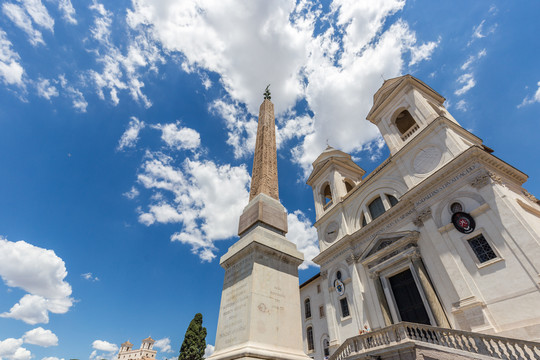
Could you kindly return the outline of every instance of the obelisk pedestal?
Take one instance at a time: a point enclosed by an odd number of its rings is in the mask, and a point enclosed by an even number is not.
[[[298,274],[298,266],[303,262],[303,254],[297,250],[295,245],[285,238],[287,230],[287,217],[285,209],[279,201],[277,178],[277,159],[275,141],[275,123],[272,103],[268,92],[260,109],[249,204],[245,208],[239,222],[239,232],[240,238],[221,259],[220,264],[226,270],[222,294],[214,354],[208,360],[260,359],[311,360],[303,351]]]

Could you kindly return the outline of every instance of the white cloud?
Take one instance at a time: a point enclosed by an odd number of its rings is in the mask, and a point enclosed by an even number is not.
[[[23,5],[26,10],[36,24],[52,32],[54,31],[54,20],[49,14],[46,8],[40,0],[19,0]]]
[[[81,274],[81,277],[86,280],[93,281],[91,282],[96,282],[100,280],[97,276],[94,275],[90,272],[86,273]]]
[[[81,91],[68,84],[66,79],[64,75],[60,75],[59,80],[62,87],[66,92],[68,96],[72,100],[72,104],[75,109],[80,112],[86,112],[86,107],[87,109],[88,104],[83,95]]]
[[[23,340],[25,343],[37,345],[45,347],[54,346],[58,346],[58,338],[52,331],[43,329],[41,326],[32,330],[26,332],[23,337]]]
[[[154,344],[154,348],[156,348],[160,349],[161,352],[168,353],[174,352],[171,347],[169,338],[164,338],[162,339],[156,340]]]
[[[311,220],[305,216],[304,212],[297,210],[292,213],[289,213],[287,217],[288,223],[288,228],[287,239],[296,244],[298,250],[304,254],[304,262],[300,265],[299,269],[306,269],[310,266],[316,266],[312,260],[319,252],[317,231],[312,225]]]
[[[36,87],[38,92],[38,95],[48,100],[59,95],[58,89],[53,85],[52,85],[50,80],[41,78],[39,78],[36,83]]]
[[[76,13],[74,8],[70,0],[58,0],[58,6],[59,10],[63,13],[63,18],[69,23],[73,24],[73,25],[77,24],[77,20],[75,19],[75,15]]]
[[[12,50],[12,44],[7,37],[7,33],[0,29],[0,77],[5,85],[11,85],[24,86],[23,79],[24,69],[19,63],[20,57],[17,53]]]
[[[31,352],[25,348],[21,347],[23,343],[22,339],[8,338],[0,342],[0,359],[15,360],[29,360],[32,356]]]
[[[140,69],[146,69],[157,73],[157,64],[165,61],[159,49],[149,37],[144,28],[137,29],[136,27],[131,28],[133,34],[129,33],[127,37],[128,41],[125,54],[111,42],[111,28],[113,21],[113,13],[109,11],[101,4],[94,0],[90,8],[95,12],[94,23],[91,29],[92,38],[97,42],[98,46],[94,51],[97,56],[96,61],[103,66],[102,71],[90,70],[89,75],[95,84],[98,95],[101,99],[105,99],[104,89],[108,90],[111,102],[116,106],[120,102],[119,91],[127,90],[134,100],[142,102],[147,109],[153,104],[142,91],[144,83],[141,79]]]
[[[524,106],[532,104],[536,102],[540,103],[540,80],[537,84],[538,88],[533,96],[528,96],[524,98],[521,104],[516,107],[520,108]]]
[[[52,357],[46,357],[42,358],[42,360],[64,360],[64,358]]]
[[[486,49],[482,49],[475,55],[471,55],[467,60],[461,67],[461,70],[465,70],[464,71],[468,70],[471,66],[473,64],[478,60],[483,57],[486,56],[487,52]]]
[[[92,344],[93,350],[89,358],[91,360],[96,360],[107,359],[112,360],[117,357],[118,347],[117,345],[103,340],[95,340]]]
[[[465,73],[458,78],[457,82],[462,85],[462,87],[456,90],[454,93],[459,96],[463,95],[476,85],[476,82],[472,73]]]
[[[204,358],[206,359],[214,353],[215,347],[214,345],[208,344],[207,344],[205,349]]]
[[[118,350],[118,346],[116,344],[110,343],[106,341],[100,340],[95,340],[92,344],[93,349],[101,351],[109,352],[113,352]]]
[[[210,106],[209,109],[212,113],[221,117],[225,122],[228,132],[227,144],[233,147],[235,157],[240,158],[252,152],[255,146],[256,133],[257,129],[257,122],[255,118],[248,113],[246,109],[241,107],[237,102],[229,102],[219,99],[213,102]]]
[[[132,116],[127,128],[121,137],[116,150],[121,151],[127,148],[131,148],[135,147],[139,137],[139,132],[145,127],[145,123]]]
[[[42,33],[38,30],[34,29],[30,18],[22,7],[12,3],[5,3],[1,6],[4,13],[13,23],[27,34],[32,45],[44,44]]]
[[[135,198],[139,195],[139,190],[133,186],[132,186],[130,190],[129,191],[124,193],[123,195],[127,198],[131,200]]]
[[[146,25],[151,35],[167,52],[182,52],[182,68],[189,72],[216,72],[228,95],[213,102],[210,109],[225,120],[228,132],[227,143],[232,146],[237,158],[252,152],[256,128],[255,119],[265,86],[270,82],[277,118],[286,114],[299,99],[305,99],[314,114],[313,118],[289,119],[303,122],[302,133],[297,135],[301,143],[294,151],[295,159],[307,172],[310,164],[324,148],[327,142],[338,144],[347,152],[359,151],[363,145],[375,139],[378,133],[376,127],[363,119],[370,109],[372,96],[381,84],[381,74],[386,78],[399,76],[404,66],[402,54],[411,53],[411,65],[430,58],[439,41],[417,45],[416,35],[403,20],[388,24],[388,18],[403,8],[405,1],[400,0],[368,1],[336,0],[331,4],[331,14],[324,14],[317,4],[303,1],[246,2],[235,0],[216,1],[212,0],[184,1],[164,0],[158,3],[150,0],[133,1],[133,9],[128,11],[128,23],[135,29]],[[280,124],[285,127],[281,141],[292,135],[287,130],[295,127],[294,122]],[[326,31],[314,36],[317,21]]]
[[[161,138],[169,147],[174,148],[178,150],[185,149],[189,149],[193,150],[198,148],[200,145],[200,137],[199,133],[195,130],[190,128],[185,127],[181,127],[179,121],[175,124],[170,123],[164,125],[158,124],[153,126],[153,128],[161,130],[162,134]]]
[[[172,158],[163,154],[148,152],[137,179],[140,184],[156,193],[161,195],[156,197],[156,202],[148,206],[148,210],[140,213],[139,220],[142,224],[150,225],[156,223],[182,223],[182,230],[172,235],[171,240],[190,245],[193,253],[198,255],[204,261],[211,261],[215,256],[215,241],[226,239],[236,235],[239,217],[243,208],[248,203],[248,192],[247,187],[250,179],[245,166],[218,165],[210,161],[202,161],[186,159],[179,168],[174,166]],[[170,194],[170,199],[162,195],[164,192]]]
[[[423,44],[419,46],[411,46],[411,59],[409,63],[409,67],[422,61],[431,59],[431,55],[440,43],[441,39],[440,37],[436,42],[430,42]]]
[[[0,316],[19,319],[29,324],[47,323],[49,312],[60,314],[67,312],[72,305],[72,300],[70,296],[72,291],[71,286],[64,280],[67,275],[64,261],[55,254],[53,250],[48,250],[34,246],[23,241],[12,242],[0,237],[0,275],[7,286],[21,288],[29,293],[22,297],[19,302],[12,307],[9,312],[3,312]]]
[[[467,111],[468,108],[467,103],[464,99],[462,99],[458,101],[456,105],[456,108],[461,111]]]

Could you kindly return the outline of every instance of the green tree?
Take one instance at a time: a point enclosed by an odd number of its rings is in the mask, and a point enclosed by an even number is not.
[[[181,346],[180,352],[178,360],[200,360],[204,359],[204,355],[206,347],[206,342],[205,340],[207,332],[205,327],[202,326],[203,318],[201,313],[197,313],[192,320],[187,328],[183,342]]]

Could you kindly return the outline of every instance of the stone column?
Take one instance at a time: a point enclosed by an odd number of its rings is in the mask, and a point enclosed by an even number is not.
[[[437,326],[451,328],[451,327],[446,316],[435,291],[428,274],[420,257],[414,257],[411,259],[414,268],[419,278],[428,302],[434,317],[437,323]]]
[[[377,273],[369,275],[373,280],[375,287],[377,295],[386,326],[389,326],[393,324],[392,317],[389,306],[387,301],[386,296],[382,287],[381,279]]]

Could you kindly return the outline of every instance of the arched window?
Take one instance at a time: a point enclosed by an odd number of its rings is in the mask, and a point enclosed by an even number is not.
[[[310,298],[306,299],[304,303],[305,309],[305,318],[307,319],[311,318],[311,313]]]
[[[313,351],[314,349],[313,331],[312,327],[311,326],[307,328],[306,333],[307,335],[308,351]]]
[[[349,180],[346,179],[345,181],[344,179],[344,183],[346,188],[346,192],[348,193],[353,189],[355,185]]]
[[[386,195],[387,197],[390,203],[390,204],[392,207],[395,206],[398,202],[397,198],[391,195],[387,194]]]
[[[385,212],[384,204],[383,203],[381,198],[377,196],[368,206],[372,220],[374,220]]]
[[[412,116],[407,110],[403,110],[395,119],[395,124],[399,131],[401,135],[402,140],[406,139],[420,127],[418,125]]]
[[[324,339],[323,342],[323,349],[324,357],[328,357],[330,355],[329,352],[329,341],[328,339]]]
[[[324,210],[325,209],[332,205],[332,196],[331,189],[329,184],[326,184],[323,188],[322,194],[322,198]]]

